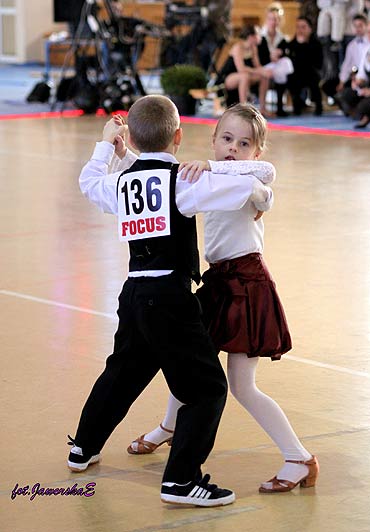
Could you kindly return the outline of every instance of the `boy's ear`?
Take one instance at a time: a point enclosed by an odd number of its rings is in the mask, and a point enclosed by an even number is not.
[[[175,145],[179,146],[181,143],[183,135],[183,131],[181,127],[177,129],[174,136],[174,145]]]
[[[128,141],[131,146],[135,149],[138,150],[138,149],[129,132],[128,133]]]
[[[212,137],[212,147],[214,150],[216,137],[214,134]]]

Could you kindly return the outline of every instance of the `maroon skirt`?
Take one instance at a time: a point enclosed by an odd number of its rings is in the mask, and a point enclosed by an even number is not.
[[[292,348],[291,339],[284,311],[276,290],[276,286],[260,253],[252,253],[245,256],[211,265],[202,278],[204,284],[196,293],[201,303],[204,315],[204,321],[217,348],[230,353],[246,353],[248,357],[269,357],[273,360],[279,360],[281,356]]]

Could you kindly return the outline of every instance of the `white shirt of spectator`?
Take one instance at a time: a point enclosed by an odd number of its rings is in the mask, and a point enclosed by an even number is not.
[[[352,68],[355,67],[359,68],[366,52],[369,47],[370,43],[366,36],[362,37],[363,38],[355,37],[347,46],[345,56],[343,63],[341,67],[339,77],[341,82],[344,83],[350,79]]]
[[[369,72],[370,70],[370,44],[368,41],[367,46],[367,48],[362,58],[356,78],[358,80],[362,80],[367,81],[368,77],[367,72]]]

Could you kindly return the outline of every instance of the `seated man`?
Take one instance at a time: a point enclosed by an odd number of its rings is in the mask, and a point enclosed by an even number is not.
[[[353,40],[348,44],[345,55],[345,58],[341,68],[339,77],[340,81],[336,88],[337,93],[335,98],[338,104],[346,115],[352,114],[353,110],[356,106],[359,100],[357,92],[352,86],[353,81],[370,45],[370,38],[366,35],[367,27],[367,21],[365,15],[356,15],[353,19],[353,25],[355,36]]]

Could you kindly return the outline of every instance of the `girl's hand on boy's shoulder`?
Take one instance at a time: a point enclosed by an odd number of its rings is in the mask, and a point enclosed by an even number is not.
[[[179,168],[179,172],[181,172],[181,179],[186,180],[191,183],[198,181],[203,171],[210,171],[211,169],[209,165],[208,161],[200,161],[196,160],[194,161],[181,163]]]

